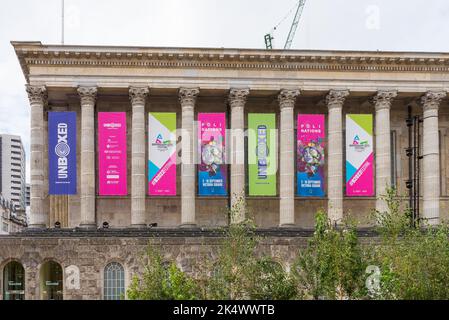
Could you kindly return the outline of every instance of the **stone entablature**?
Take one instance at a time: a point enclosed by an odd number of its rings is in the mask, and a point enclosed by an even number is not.
[[[442,72],[449,71],[449,55],[445,53],[431,53],[352,51],[279,50],[239,49],[200,48],[128,47],[100,46],[73,46],[43,45],[39,42],[12,42],[15,47],[22,66],[27,70],[27,65],[76,65],[118,67],[128,66],[139,67],[162,68],[172,67],[199,68],[260,69],[330,70],[409,71],[421,71]]]
[[[449,84],[446,75],[449,70],[449,55],[444,53],[369,52],[345,51],[316,51],[237,49],[191,48],[165,48],[43,45],[39,42],[12,42],[15,49],[25,76],[29,83],[44,83],[48,86],[71,87],[75,84],[92,83],[105,88],[127,88],[131,86],[146,83],[155,88],[174,88],[196,85],[204,89],[228,89],[232,86],[245,86],[252,90],[278,90],[282,87],[299,86],[304,90],[325,90],[347,88],[353,91],[374,91],[382,87],[392,87],[403,92],[413,92],[448,88]],[[429,82],[428,74],[433,74]]]

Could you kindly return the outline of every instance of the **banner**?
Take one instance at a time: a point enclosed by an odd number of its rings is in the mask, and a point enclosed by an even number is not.
[[[276,119],[274,113],[248,113],[248,149],[249,195],[254,196],[274,196],[277,194],[276,189],[276,172],[277,168],[276,161],[276,153],[277,149],[276,140]]]
[[[324,166],[325,160],[324,142],[325,136],[325,116],[318,114],[299,114],[297,120],[297,195],[305,197],[325,197],[325,191]]]
[[[126,112],[98,112],[98,133],[99,165],[99,195],[127,195],[127,149],[126,136],[127,132],[126,123]]]
[[[149,168],[148,173],[149,186],[148,191],[150,195],[155,195],[172,196],[176,195],[176,113],[162,112],[149,112],[149,155],[148,164]]]
[[[198,143],[200,159],[198,178],[199,195],[227,195],[227,186],[226,177],[227,175],[225,161],[225,144],[226,124],[225,113],[198,113]]]
[[[76,112],[48,112],[48,152],[49,174],[49,195],[72,195],[77,193],[76,148]]]
[[[373,165],[374,160],[373,151],[373,118],[371,114],[350,114],[346,116],[346,196],[374,196],[374,188]]]

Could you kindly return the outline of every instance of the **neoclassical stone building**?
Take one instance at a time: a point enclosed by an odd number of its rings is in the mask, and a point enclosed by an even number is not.
[[[449,54],[438,53],[319,51],[189,48],[120,47],[44,45],[39,42],[12,42],[26,80],[31,112],[31,196],[30,230],[26,234],[0,238],[0,267],[13,260],[22,263],[31,287],[25,290],[27,298],[43,298],[37,274],[41,264],[51,258],[66,268],[75,264],[81,270],[81,289],[72,294],[62,289],[65,298],[101,298],[107,295],[102,289],[103,270],[108,263],[115,262],[124,265],[124,278],[129,279],[129,270],[136,270],[136,247],[125,249],[127,243],[144,245],[150,236],[168,240],[176,229],[181,236],[169,251],[181,264],[190,249],[188,243],[197,243],[204,236],[198,227],[212,228],[232,223],[223,212],[244,192],[250,212],[261,229],[270,230],[271,245],[267,245],[268,251],[283,252],[286,264],[299,241],[301,230],[313,227],[315,212],[323,208],[337,224],[346,213],[354,216],[362,226],[370,226],[369,216],[373,209],[385,210],[385,204],[380,198],[388,186],[395,185],[401,193],[406,193],[405,181],[408,173],[408,159],[404,150],[408,147],[407,108],[411,105],[413,114],[422,116],[422,140],[421,215],[433,224],[447,218],[449,196],[448,151],[449,106],[447,100],[449,85]],[[227,196],[199,195],[196,158],[198,113],[226,113],[227,128],[232,130],[228,150],[229,163],[226,167],[228,175]],[[276,195],[251,197],[248,192],[247,142],[244,134],[250,113],[275,113],[278,146],[277,150]],[[98,176],[98,138],[97,121],[99,112],[126,112],[127,195],[100,195]],[[347,114],[373,114],[374,195],[366,197],[345,197],[345,118]],[[48,164],[48,111],[70,111],[76,113],[76,141],[77,193],[70,195],[49,195]],[[324,197],[301,197],[296,194],[296,138],[298,114],[324,114],[326,127],[324,173]],[[171,112],[176,114],[176,196],[148,196],[148,112]],[[106,221],[111,229],[130,231],[105,234],[95,230],[101,227]],[[75,243],[88,243],[97,249],[90,251],[84,247],[82,256],[78,255]],[[115,246],[112,254],[94,255],[109,243]],[[61,233],[45,229],[54,227],[56,221],[62,226]],[[155,223],[157,227],[150,230],[147,225]],[[77,230],[69,235],[64,229]],[[240,214],[232,219],[243,219]],[[21,247],[12,251],[11,246]]]

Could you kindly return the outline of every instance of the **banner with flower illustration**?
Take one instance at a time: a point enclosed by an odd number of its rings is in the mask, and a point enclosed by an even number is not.
[[[374,173],[373,166],[374,162],[373,145],[373,116],[370,114],[348,114],[346,117],[346,196],[374,196]]]
[[[148,195],[171,196],[176,195],[176,113],[166,112],[149,112],[149,155],[148,164],[149,168],[148,173]]]
[[[226,118],[225,113],[198,113],[198,143],[200,162],[199,160],[198,179],[198,191],[199,195],[208,196],[227,196],[227,175],[225,161],[225,145],[226,123]]]
[[[297,195],[305,197],[325,197],[324,173],[325,153],[324,149],[325,129],[325,116],[318,114],[299,114],[297,121]]]

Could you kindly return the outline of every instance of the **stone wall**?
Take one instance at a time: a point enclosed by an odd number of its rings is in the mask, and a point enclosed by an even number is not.
[[[212,231],[191,231],[173,229],[158,231],[135,231],[131,230],[121,231],[113,230],[90,232],[67,230],[58,231],[54,230],[35,233],[31,232],[7,236],[0,236],[0,288],[3,288],[3,269],[8,262],[15,260],[21,263],[25,270],[25,299],[40,299],[40,267],[47,261],[52,260],[60,264],[65,271],[67,267],[75,265],[80,270],[80,289],[68,289],[67,282],[68,273],[64,271],[64,299],[103,299],[103,275],[105,266],[111,262],[118,262],[122,264],[125,270],[125,286],[128,286],[133,275],[142,273],[142,255],[149,243],[160,244],[164,259],[168,261],[175,261],[182,270],[190,272],[195,261],[200,255],[205,254],[213,257],[222,239]],[[285,268],[289,268],[295,258],[297,251],[307,243],[307,239],[311,232],[303,231],[274,230],[270,232],[265,232],[266,236],[261,243],[257,252],[273,256]],[[2,299],[3,289],[0,293],[0,300]]]

